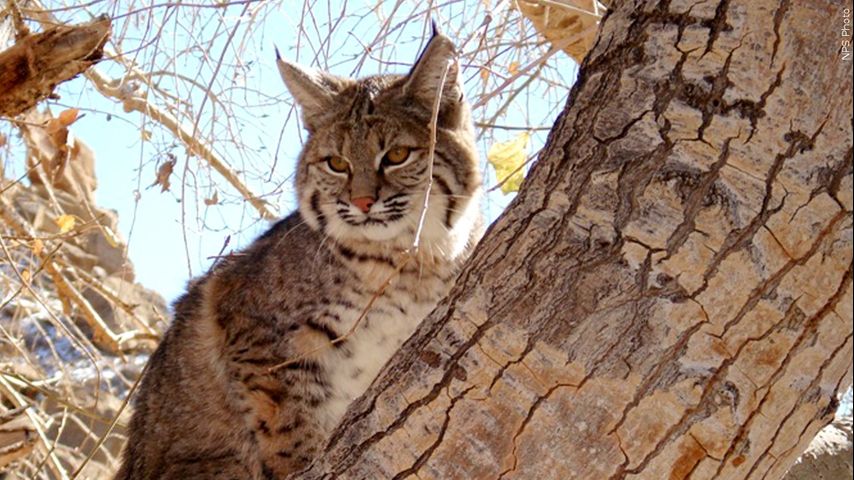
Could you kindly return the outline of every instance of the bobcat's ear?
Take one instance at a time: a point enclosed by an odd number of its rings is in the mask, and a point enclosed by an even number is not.
[[[321,116],[330,112],[336,100],[336,96],[348,86],[349,80],[334,76],[326,72],[310,68],[302,67],[296,64],[283,60],[276,49],[276,61],[279,72],[287,88],[302,111],[303,120],[308,130],[313,130]]]
[[[458,53],[452,41],[446,36],[440,33],[434,22],[433,29],[433,35],[408,75],[404,88],[405,93],[411,96],[428,109],[432,109],[435,97],[438,92],[443,70],[448,65],[445,81],[442,87],[442,97],[440,105],[440,111],[458,104],[462,102],[462,89],[459,79],[459,72]]]

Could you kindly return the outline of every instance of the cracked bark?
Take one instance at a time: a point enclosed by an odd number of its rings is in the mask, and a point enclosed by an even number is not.
[[[832,1],[717,0],[696,2],[674,0],[615,4],[540,157],[513,205],[490,229],[450,295],[395,356],[365,396],[355,402],[320,460],[298,478],[772,479],[781,477],[819,429],[832,420],[837,394],[852,383],[852,86],[849,63],[838,56],[842,6]]]

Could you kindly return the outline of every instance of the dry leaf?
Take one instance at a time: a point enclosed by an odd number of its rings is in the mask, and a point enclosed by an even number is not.
[[[514,61],[510,63],[508,67],[508,71],[511,75],[515,75],[518,71],[520,66],[519,62],[515,61]]]
[[[74,123],[78,118],[79,110],[74,108],[63,110],[56,118],[51,118],[46,122],[45,127],[46,130],[54,141],[54,144],[58,146],[65,145],[68,133],[67,131],[67,127]]]
[[[487,155],[488,160],[495,170],[498,181],[501,182],[501,191],[505,194],[518,191],[524,176],[522,167],[526,160],[528,152],[530,136],[528,132],[523,132],[513,139],[505,142],[497,143],[491,146]]]
[[[480,77],[484,82],[487,81],[490,75],[490,71],[486,68],[481,67],[480,72]]]
[[[21,272],[21,276],[24,283],[29,285],[31,282],[31,273],[29,269],[23,269]]]
[[[79,114],[79,109],[74,108],[70,108],[62,111],[58,116],[58,121],[62,126],[67,127],[74,123],[77,119]]]
[[[51,138],[55,145],[64,145],[67,139],[68,131],[58,118],[50,118],[47,122],[44,127],[48,134],[49,138]]]
[[[67,215],[62,215],[56,218],[55,221],[56,225],[60,228],[60,233],[63,234],[67,233],[75,227],[76,221],[74,216],[65,214]]]
[[[34,255],[39,256],[44,250],[44,244],[42,240],[37,238],[36,237],[31,244],[31,250]]]
[[[210,198],[208,198],[204,199],[204,204],[208,206],[212,206],[218,204],[219,200],[218,199],[218,192],[219,191],[215,190],[214,191]]]
[[[6,146],[7,140],[6,136],[2,133],[0,133],[0,147]]]
[[[172,159],[163,163],[158,169],[155,182],[151,186],[157,185],[161,185],[161,192],[165,192],[169,190],[171,185],[169,178],[173,171],[175,165],[177,161],[174,157]]]
[[[142,130],[141,133],[141,137],[143,141],[150,141],[152,137],[152,135],[151,131],[146,130]]]
[[[513,2],[524,16],[533,23],[537,31],[554,45],[559,46],[574,59],[580,63],[588,51],[594,45],[598,32],[598,23],[605,9],[603,5],[595,0],[561,0],[562,5],[552,6],[548,3],[535,0],[518,0]]]

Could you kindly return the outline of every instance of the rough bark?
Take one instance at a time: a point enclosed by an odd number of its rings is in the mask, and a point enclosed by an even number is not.
[[[541,156],[512,206],[490,229],[450,295],[395,356],[365,396],[356,401],[319,462],[298,478],[741,479],[780,478],[817,432],[833,418],[836,393],[850,385],[852,366],[852,63],[841,58],[842,5],[832,1],[717,0],[620,2],[608,16]]]
[[[111,24],[108,18],[100,17],[88,23],[70,26],[66,25],[58,25],[36,34],[29,34],[18,40],[12,47],[0,52],[0,117],[13,117],[27,110],[53,93],[54,88],[60,83],[68,80],[84,71],[102,57],[104,44],[109,37]]]

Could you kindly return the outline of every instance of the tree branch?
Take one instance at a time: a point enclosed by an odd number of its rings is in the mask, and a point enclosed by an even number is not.
[[[101,16],[87,23],[76,25],[60,25],[48,28],[44,32],[24,36],[15,45],[0,53],[0,117],[13,117],[29,109],[45,98],[51,95],[57,85],[74,77],[87,69],[102,58],[104,45],[110,35],[111,23],[107,17]]]

